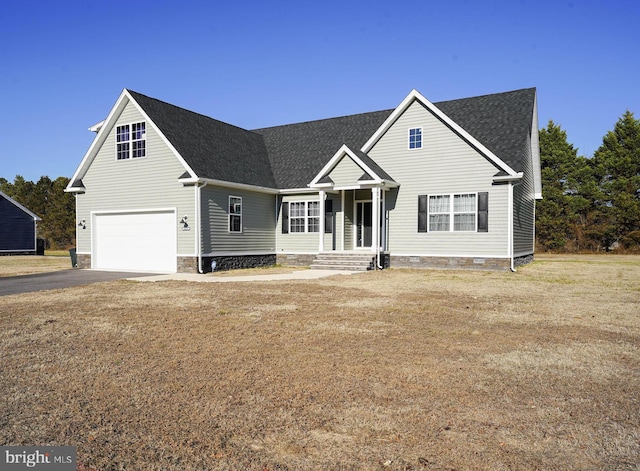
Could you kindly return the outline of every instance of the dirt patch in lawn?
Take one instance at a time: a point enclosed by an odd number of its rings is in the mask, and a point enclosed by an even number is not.
[[[640,257],[578,257],[545,257],[515,273],[446,271],[390,270],[306,281],[219,284],[176,282],[148,283],[121,281],[0,299],[0,354],[2,359],[0,441],[4,445],[76,445],[83,466],[101,470],[134,469],[193,470],[288,470],[311,469],[375,470],[506,469],[636,469],[640,452],[640,285]]]

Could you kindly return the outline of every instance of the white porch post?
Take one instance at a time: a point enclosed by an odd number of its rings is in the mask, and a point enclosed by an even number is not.
[[[372,190],[372,251],[376,252],[379,248],[380,244],[380,226],[379,222],[380,218],[379,214],[380,210],[380,188],[375,186]]]
[[[341,228],[340,241],[341,239],[340,246],[342,251],[346,250],[345,249],[345,237],[346,233],[345,226],[346,222],[345,199],[345,190],[340,190],[341,198],[341,215],[342,213],[341,222]]]
[[[319,215],[319,252],[324,252],[324,243],[325,221],[325,191],[319,191],[319,201],[320,199],[319,210],[320,214]]]
[[[387,238],[386,235],[387,234],[386,227],[386,191],[382,191],[381,220],[382,220],[381,229],[381,246],[382,250],[387,250],[386,243]]]

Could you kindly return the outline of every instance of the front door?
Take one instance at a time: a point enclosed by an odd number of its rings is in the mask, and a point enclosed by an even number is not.
[[[372,247],[372,201],[358,201],[356,204],[356,248],[368,248]]]

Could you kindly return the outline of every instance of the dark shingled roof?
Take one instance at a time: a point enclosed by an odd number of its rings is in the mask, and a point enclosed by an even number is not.
[[[279,189],[305,188],[344,143],[381,177],[392,180],[388,174],[360,150],[394,110],[387,110],[253,130],[248,131],[137,93],[129,91],[136,100],[199,177]],[[535,88],[435,103],[433,104],[516,171],[522,171],[528,154],[528,138],[530,134],[535,98]]]
[[[525,162],[528,157],[528,137],[530,136],[535,98],[535,88],[530,88],[513,91],[437,103],[433,104],[442,111],[508,165],[517,172],[523,171]]]
[[[344,143],[351,149],[360,149],[382,124],[393,110],[387,110],[368,113],[254,130],[264,138],[274,174],[279,188],[305,188]]]
[[[279,188],[305,188],[341,146],[345,144],[353,150],[361,148],[391,114],[394,109],[255,130],[264,136],[272,167]],[[535,95],[535,88],[435,103],[437,107],[502,160],[516,171],[522,171],[527,154],[527,141],[530,131]],[[377,175],[392,180],[376,163]]]
[[[386,171],[382,168],[370,157],[365,153],[360,150],[352,150],[362,161],[366,165],[379,177],[384,180],[392,182],[394,181],[392,177],[386,173]],[[369,176],[369,180],[374,176]],[[369,175],[366,172],[365,175]],[[360,180],[363,180],[362,176]]]
[[[131,95],[199,177],[271,188],[276,187],[263,139],[260,135],[149,97],[129,90]]]

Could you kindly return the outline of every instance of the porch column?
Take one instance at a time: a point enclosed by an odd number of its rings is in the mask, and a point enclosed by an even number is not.
[[[320,199],[319,210],[319,252],[324,252],[324,243],[325,221],[324,217],[325,213],[325,191],[319,191],[319,201]]]
[[[380,217],[380,188],[375,186],[372,190],[372,251],[376,252],[380,244],[380,223],[379,225]]]
[[[339,234],[340,238],[340,248],[343,252],[345,249],[345,240],[346,232],[345,227],[346,221],[345,198],[345,190],[340,190],[341,202],[341,207],[340,205],[342,215],[341,220],[341,233]]]
[[[387,234],[386,223],[386,191],[382,191],[381,198],[382,202],[381,207],[381,221],[382,219],[381,226],[381,242],[380,246],[383,251],[387,250],[386,244],[387,239],[386,234]]]

